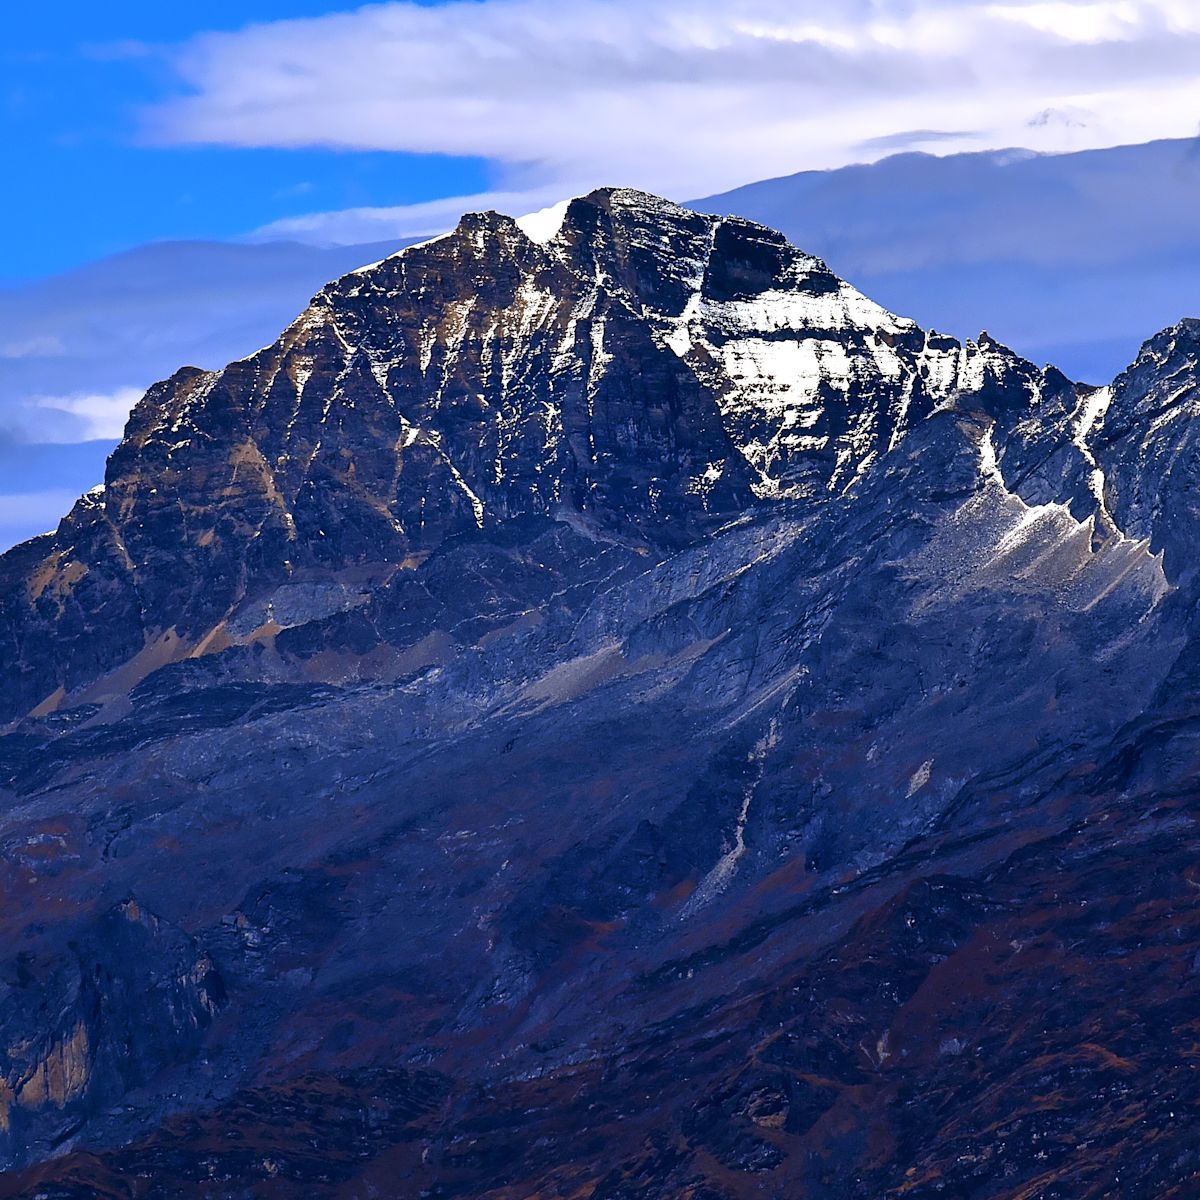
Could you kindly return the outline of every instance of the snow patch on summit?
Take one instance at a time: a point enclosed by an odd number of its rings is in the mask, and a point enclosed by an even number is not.
[[[532,242],[544,245],[549,242],[559,233],[565,220],[571,200],[564,200],[544,209],[516,218],[516,224]]]

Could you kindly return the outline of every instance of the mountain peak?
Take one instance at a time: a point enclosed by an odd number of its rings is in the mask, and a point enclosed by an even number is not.
[[[455,538],[490,536],[514,522],[570,520],[653,553],[688,543],[766,501],[818,505],[861,484],[918,424],[950,406],[1024,416],[1047,390],[1046,376],[985,336],[966,346],[887,312],[773,230],[740,219],[705,216],[635,189],[605,188],[521,219],[492,212],[466,214],[453,231],[328,284],[274,344],[218,372],[184,370],[146,393],[108,465],[104,497],[79,505],[34,574],[13,592],[12,618],[33,650],[12,660],[10,696],[17,712],[31,710],[53,694],[82,695],[97,676],[140,654],[162,629],[175,629],[181,653],[224,645],[245,612],[304,572],[354,571],[386,578],[402,564],[419,563]],[[64,654],[54,632],[62,621],[109,626],[112,643],[86,660]]]
[[[986,1181],[1074,1195],[1104,1153],[1124,1194],[1160,1194],[1195,1140],[1186,1121],[1147,1119],[1141,1153],[1128,1116],[1186,1102],[1194,1006],[1179,1002],[1200,935],[1187,927],[1195,860],[1196,600],[1197,323],[1166,330],[1110,388],[1082,389],[983,335],[966,344],[891,314],[771,229],[608,188],[529,219],[469,213],[452,233],[334,281],[267,347],[218,371],[180,370],[141,399],[105,476],[51,534],[0,557],[0,796],[6,799],[1,914],[13,949],[0,975],[0,1172],[34,1161],[19,1194],[125,1195],[121,1180],[150,1179],[159,1193],[395,1194],[635,1196],[979,1194]],[[1110,1002],[1115,955],[1148,1021]],[[1053,1069],[1054,1112],[1027,1098]],[[948,1105],[980,1114],[946,1130]]]

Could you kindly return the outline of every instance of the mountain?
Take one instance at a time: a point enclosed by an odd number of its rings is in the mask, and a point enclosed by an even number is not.
[[[8,403],[19,397],[113,392],[142,379],[166,375],[182,361],[221,364],[274,339],[280,327],[312,293],[330,279],[396,249],[395,245],[322,248],[295,243],[233,244],[214,242],[167,242],[148,245],[47,279],[0,288],[0,315],[4,323],[0,352],[0,386]],[[17,422],[11,410],[4,416],[4,426]]]
[[[530,223],[491,213],[328,285],[272,345],[219,371],[181,370],[140,400],[105,475],[56,530],[1,557],[0,916],[0,1197],[343,1196],[673,1198],[1191,1195],[1200,1179],[1194,1038],[1200,946],[1198,855],[1195,425],[1200,398],[1200,320],[1172,325],[1103,389],[1032,365],[987,335],[963,343],[890,314],[770,228],[609,188]]]
[[[1200,238],[1193,215],[1200,190],[1200,164],[1193,141],[1180,140],[1072,154],[1042,155],[1021,151],[945,156],[902,153],[877,162],[765,181],[690,205],[705,211],[747,216],[783,232],[888,307],[961,336],[985,327],[1029,359],[1054,363],[1072,377],[1096,382],[1111,379],[1136,353],[1147,332],[1196,309]],[[52,527],[63,510],[63,493],[101,483],[106,457],[135,394],[185,361],[212,369],[273,340],[278,329],[329,279],[389,254],[401,244],[319,247],[295,243],[243,244],[177,242],[152,245],[46,280],[0,291],[0,550]],[[51,462],[32,488],[18,482],[31,455]]]
[[[962,333],[985,327],[1035,361],[1055,363],[1073,377],[1099,383],[1112,378],[1132,359],[1148,331],[1197,309],[1200,268],[1200,229],[1193,215],[1200,192],[1200,155],[1197,141],[1184,139],[1065,154],[1039,154],[1017,150],[939,156],[917,153],[896,154],[879,162],[764,181],[695,202],[702,210],[746,216],[774,227],[822,257],[875,298],[930,325]]]
[[[327,280],[394,250],[395,245],[322,248],[294,243],[242,245],[207,242],[173,242],[149,245],[49,279],[0,288],[0,544],[3,549],[54,526],[64,510],[62,491],[73,488],[74,495],[99,483],[130,405],[151,381],[170,373],[182,361],[216,367],[274,339],[279,329]]]

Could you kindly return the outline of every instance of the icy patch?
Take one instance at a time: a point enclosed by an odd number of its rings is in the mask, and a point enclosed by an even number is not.
[[[717,462],[710,462],[701,474],[690,479],[685,485],[684,490],[691,494],[699,495],[707,502],[709,496],[716,485],[721,481],[726,465],[726,460],[722,459]]]
[[[485,522],[485,509],[482,501],[466,482],[464,478],[446,455],[445,461],[455,482],[467,497],[471,505],[477,527],[483,530]]]
[[[753,779],[746,786],[738,816],[732,844],[700,883],[680,913],[680,920],[686,920],[722,892],[728,885],[746,852],[745,831],[752,801],[763,776],[767,754],[778,744],[778,718],[772,718],[766,733],[756,744],[748,757],[748,762],[754,769]]]
[[[824,267],[813,260],[798,262],[788,281],[755,296],[722,301],[701,296],[702,271],[697,274],[694,291],[678,316],[663,315],[657,334],[660,343],[688,363],[704,382],[715,389],[726,430],[759,479],[752,486],[759,498],[780,498],[800,493],[784,481],[797,458],[829,446],[829,434],[817,431],[832,404],[836,426],[858,381],[881,379],[901,393],[896,405],[907,411],[915,384],[905,359],[891,344],[916,328],[910,320],[896,316],[842,281],[833,292],[825,287]],[[838,457],[832,487],[856,480],[873,460],[883,413],[869,403],[859,412],[846,414],[852,426],[843,442],[838,438]],[[807,275],[820,268],[821,288],[809,285]]]
[[[314,361],[310,356],[295,360],[295,367],[292,377],[293,382],[298,396],[302,395],[305,388],[314,371]]]
[[[690,323],[701,315],[702,299],[700,292],[696,291],[689,299],[687,304],[678,319],[675,329],[664,339],[666,344],[678,357],[683,358],[691,351],[693,343]]]
[[[527,278],[522,281],[514,301],[514,306],[518,320],[518,330],[522,339],[528,340],[534,332],[542,328],[554,313],[558,302],[556,296],[551,292],[536,286],[531,279]],[[521,350],[521,345],[514,345],[505,359],[508,366]]]
[[[999,468],[998,459],[993,437],[993,427],[989,426],[981,438],[979,445],[979,451],[981,475],[986,479],[995,483],[1003,489],[1005,486],[1002,474]]]
[[[1100,422],[1112,402],[1112,388],[1099,388],[1084,399],[1079,409],[1079,422],[1075,426],[1074,442],[1081,450],[1086,448],[1087,436]]]
[[[814,294],[800,290],[771,290],[749,299],[730,301],[718,306],[725,318],[724,322],[731,330],[750,331],[769,334],[783,332],[840,332],[851,329],[866,331],[886,330],[895,333],[913,327],[910,321],[897,317],[847,284],[841,283],[836,293]]]
[[[605,348],[606,321],[602,318],[597,318],[592,322],[590,331],[591,351],[591,365],[593,372],[602,371],[613,361],[613,357]]]
[[[957,388],[960,392],[975,393],[982,391],[986,378],[986,369],[985,356],[974,342],[969,342],[960,350]]]
[[[909,375],[904,382],[900,399],[895,412],[892,432],[887,449],[889,453],[897,446],[907,430],[907,421],[913,398],[915,383],[915,376]]]
[[[485,507],[483,502],[470,486],[444,449],[440,432],[429,431],[424,434],[424,441],[435,449],[445,464],[454,482],[467,498],[471,506],[477,527],[483,530],[485,523]],[[413,434],[404,445],[411,445],[420,431],[412,430]]]
[[[1115,521],[1108,509],[1105,498],[1106,477],[1087,441],[1090,433],[1103,419],[1111,402],[1112,392],[1109,386],[1094,392],[1085,399],[1080,407],[1078,420],[1075,426],[1072,441],[1090,467],[1089,485],[1101,515],[1116,529]]]
[[[731,408],[739,401],[749,404],[763,413],[780,416],[795,403],[813,402],[823,379],[840,382],[836,373],[826,371],[818,347],[833,346],[836,352],[842,350],[834,343],[818,343],[813,340],[774,340],[751,336],[727,344],[721,355],[727,374],[738,389],[726,404]],[[835,359],[833,365],[835,369],[840,365]]]
[[[931,396],[943,401],[954,391],[957,380],[959,360],[959,352],[930,347],[927,345],[922,355],[922,362],[925,368],[927,389]]]
[[[571,200],[565,200],[549,207],[523,216],[516,219],[516,224],[532,242],[543,245],[551,241],[561,231]]]

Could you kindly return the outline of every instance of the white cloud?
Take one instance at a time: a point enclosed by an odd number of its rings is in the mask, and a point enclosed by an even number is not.
[[[993,15],[1068,42],[1095,43],[1110,41],[1136,40],[1146,19],[1148,9],[1152,9],[1155,16],[1164,16],[1171,5],[1156,4],[1149,6],[1133,0],[1100,0],[1090,3],[1073,3],[1068,0],[990,6],[989,12]]]
[[[1040,150],[1065,150],[1195,134],[1200,117],[1200,7],[1194,0],[841,0],[540,0],[459,0],[439,7],[390,2],[316,19],[284,21],[199,37],[179,50],[175,66],[190,93],[147,114],[148,133],[159,142],[285,147],[324,146],[481,156],[494,163],[498,188],[512,211],[603,183],[634,184],[686,198],[759,178],[879,156],[913,130],[936,136],[942,152],[1021,145]],[[294,221],[276,231],[342,240],[432,232],[447,222],[426,205]],[[1036,121],[1046,111],[1073,113],[1072,122]],[[479,207],[492,196],[455,200],[457,207]]]
[[[54,335],[36,335],[0,345],[0,359],[15,360],[52,357],[61,357],[65,352],[66,348],[62,339]]]
[[[551,185],[524,191],[508,191],[449,197],[440,200],[404,206],[355,208],[331,213],[318,213],[275,221],[255,232],[257,236],[269,239],[290,239],[346,245],[369,242],[430,236],[453,227],[461,215],[468,210],[507,210],[522,212],[553,203],[563,194],[559,186]]]
[[[37,396],[28,402],[26,440],[66,443],[120,438],[131,410],[144,393],[141,389],[126,387],[111,393],[97,394],[79,393],[63,396]]]

